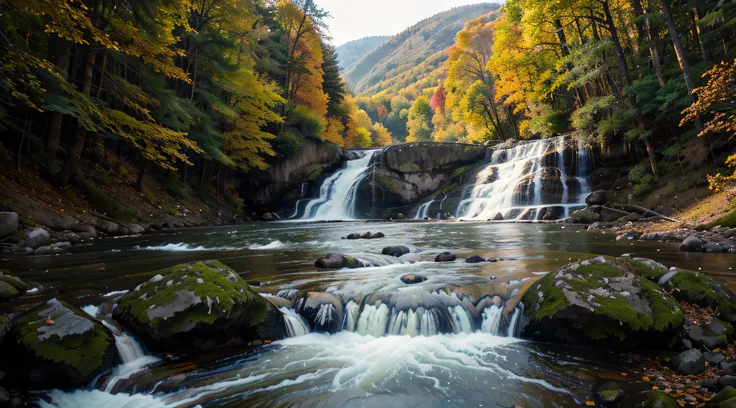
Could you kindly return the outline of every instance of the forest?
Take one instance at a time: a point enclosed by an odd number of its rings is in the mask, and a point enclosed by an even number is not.
[[[244,172],[267,169],[269,158],[297,152],[304,138],[324,138],[341,146],[360,147],[390,145],[391,137],[383,126],[373,124],[364,111],[358,109],[340,76],[336,54],[324,27],[329,14],[310,0],[280,1],[244,0],[3,0],[0,5],[2,23],[0,45],[0,128],[4,146],[15,153],[17,162],[36,169],[59,187],[73,182],[83,159],[120,163],[125,158],[139,169],[138,185],[148,169],[175,174],[192,183],[211,181],[220,191],[228,170]]]
[[[574,131],[589,138],[590,143],[605,145],[620,141],[644,147],[649,160],[636,168],[641,193],[654,184],[661,166],[675,166],[683,172],[709,162],[736,165],[736,156],[727,154],[732,148],[736,119],[733,103],[736,93],[734,60],[736,3],[728,1],[618,0],[568,0],[552,2],[525,0],[509,0],[501,9],[469,21],[457,35],[440,72],[434,72],[432,85],[417,88],[419,84],[358,96],[357,103],[375,120],[392,130],[405,124],[407,132],[406,141],[424,140],[478,143],[494,140],[542,138]],[[715,189],[733,177],[717,175],[710,177]]]

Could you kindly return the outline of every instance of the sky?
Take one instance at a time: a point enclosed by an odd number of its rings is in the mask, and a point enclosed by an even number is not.
[[[314,1],[332,15],[327,20],[333,44],[338,46],[350,41],[369,36],[384,35],[395,35],[423,19],[458,6],[480,3],[484,0],[316,0]],[[498,0],[488,0],[488,2],[501,2]]]

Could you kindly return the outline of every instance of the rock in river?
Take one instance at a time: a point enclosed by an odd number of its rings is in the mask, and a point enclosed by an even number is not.
[[[597,205],[603,205],[607,203],[607,198],[606,191],[602,190],[598,190],[591,193],[585,198],[585,202],[588,206]]]
[[[702,352],[697,349],[689,349],[677,355],[671,359],[671,365],[679,374],[686,375],[702,373],[705,369],[705,358]]]
[[[677,268],[672,268],[669,272],[661,277],[658,282],[660,286],[672,293],[674,297],[678,300],[696,304],[704,307],[709,306],[715,311],[715,316],[722,320],[736,325],[736,295],[732,291],[703,273],[685,270]]]
[[[523,335],[541,340],[561,343],[595,345],[619,349],[627,349],[641,345],[661,346],[674,344],[683,324],[683,313],[676,301],[653,282],[638,277],[624,264],[599,257],[567,265],[555,272],[547,274],[528,288],[523,297],[525,315],[530,320],[523,331]]]
[[[150,342],[151,347],[173,351],[196,349],[208,349],[227,344],[238,344],[253,340],[276,340],[282,337],[285,329],[283,316],[272,304],[251,289],[242,278],[231,269],[218,261],[204,261],[178,265],[158,272],[153,278],[137,287],[122,298],[113,315],[117,320]]]
[[[485,258],[484,258],[480,256],[475,255],[467,258],[466,259],[466,263],[481,263],[486,262]]]
[[[690,235],[682,242],[679,248],[680,252],[702,252],[705,243],[694,235]]]
[[[396,257],[400,257],[406,254],[410,253],[410,249],[408,247],[404,246],[394,246],[392,247],[387,247],[383,248],[382,253],[383,255],[387,255]]]
[[[19,222],[18,215],[13,212],[0,212],[0,239],[10,235],[14,233],[18,230],[19,226]]]
[[[108,329],[79,309],[55,298],[33,309],[15,321],[11,330],[6,336],[2,359],[9,362],[6,367],[15,370],[12,374],[19,380],[30,383],[35,388],[66,388],[88,384],[98,375],[116,365],[119,360],[114,338]]]
[[[452,262],[456,260],[456,255],[453,254],[449,252],[445,252],[438,254],[435,258],[435,262]]]
[[[427,280],[427,278],[426,277],[414,274],[408,274],[406,275],[405,275],[400,278],[403,283],[408,284],[415,284],[423,282]]]
[[[29,247],[34,249],[43,246],[50,244],[50,236],[48,231],[42,228],[37,228],[33,229],[28,229],[20,231],[13,235],[13,239],[20,245],[24,247]]]
[[[348,268],[352,269],[364,267],[366,265],[354,257],[336,253],[330,253],[325,257],[320,258],[315,261],[315,266],[320,269],[337,269]]]

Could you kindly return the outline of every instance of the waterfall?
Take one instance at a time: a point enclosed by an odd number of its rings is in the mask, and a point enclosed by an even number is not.
[[[112,392],[116,384],[121,380],[127,379],[133,374],[140,371],[149,365],[161,361],[157,357],[146,355],[140,344],[131,336],[126,333],[120,331],[115,327],[104,320],[102,320],[103,325],[110,329],[114,336],[117,350],[122,360],[122,364],[115,368],[111,377],[108,379],[104,389],[107,392]]]
[[[428,213],[430,205],[434,202],[434,200],[430,200],[419,207],[415,216],[414,219],[425,219],[429,217]]]
[[[481,327],[481,332],[489,333],[495,335],[501,335],[501,321],[503,309],[503,306],[498,306],[492,305],[487,307],[484,311],[482,315],[483,319]]]
[[[301,199],[296,202],[295,207],[294,213],[289,217],[289,219],[293,219],[293,218],[297,217],[299,211],[299,207],[300,203],[304,201],[308,201],[308,199]]]
[[[363,156],[353,160],[348,160],[345,166],[331,175],[325,180],[320,188],[320,198],[310,200],[301,219],[316,220],[347,220],[354,219],[355,213],[358,189],[360,184],[366,176],[367,170],[373,156],[378,150],[365,151]]]
[[[477,173],[475,183],[469,196],[459,204],[456,217],[468,220],[525,220],[554,219],[568,216],[570,209],[583,206],[585,197],[590,189],[586,178],[588,174],[590,151],[578,140],[578,165],[574,180],[579,194],[571,195],[570,190],[571,186],[565,162],[565,152],[570,137],[561,136],[556,138],[536,140],[518,144],[512,148],[493,151],[488,164]],[[555,209],[562,209],[559,213],[547,213]]]
[[[380,337],[384,335],[386,330],[386,326],[388,322],[389,314],[389,308],[383,303],[375,305],[365,305],[359,317],[355,331],[362,335],[371,335],[375,337]]]
[[[472,324],[471,319],[466,309],[462,305],[458,305],[453,307],[448,307],[448,311],[449,311],[452,318],[453,326],[455,333],[472,333]]]
[[[591,192],[591,188],[587,179],[590,172],[590,168],[591,150],[586,146],[584,140],[579,138],[577,141],[577,164],[576,179],[580,187],[578,201],[584,203],[585,199]]]
[[[293,337],[302,336],[310,333],[310,329],[308,324],[306,320],[293,309],[285,307],[281,307],[280,309],[283,314],[287,332],[288,337]]]

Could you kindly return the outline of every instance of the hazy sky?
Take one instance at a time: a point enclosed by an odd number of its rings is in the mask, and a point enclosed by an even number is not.
[[[383,35],[394,35],[413,25],[423,19],[457,6],[480,3],[484,0],[315,0],[321,7],[330,12],[331,16],[327,21],[333,44],[340,45],[346,42],[368,36]],[[502,2],[499,0],[491,1],[490,2]]]

